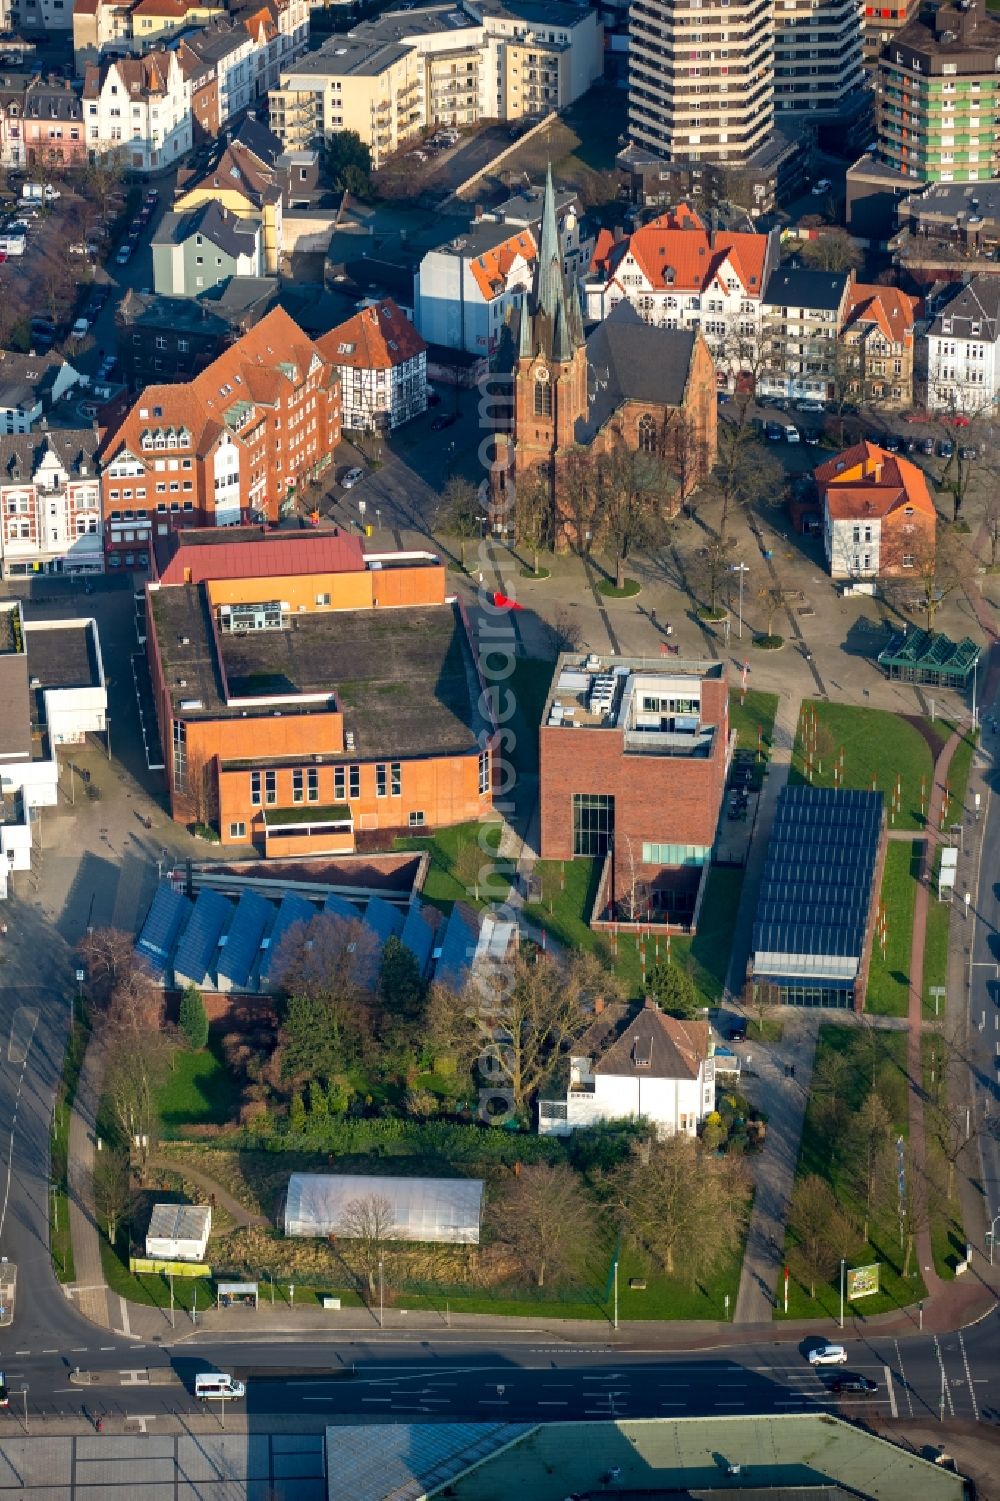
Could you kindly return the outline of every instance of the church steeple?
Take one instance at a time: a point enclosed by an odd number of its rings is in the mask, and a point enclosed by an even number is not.
[[[529,295],[522,318],[519,353],[522,358],[531,358],[540,351],[557,362],[568,362],[584,343],[582,314],[575,282],[568,292],[563,272],[562,251],[558,227],[550,162],[547,166],[542,209],[540,236],[533,295]]]

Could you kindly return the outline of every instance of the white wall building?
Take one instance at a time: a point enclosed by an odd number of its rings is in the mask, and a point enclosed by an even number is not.
[[[933,410],[969,415],[991,411],[1000,395],[1000,288],[992,275],[981,275],[974,278],[943,307],[929,328],[926,340],[927,406]]]
[[[5,578],[29,576],[38,573],[88,573],[103,572],[102,525],[100,483],[95,456],[98,435],[91,429],[66,429],[0,437],[0,499],[2,567]]]
[[[190,88],[174,51],[161,50],[136,57],[114,59],[87,66],[83,90],[84,114],[88,152],[95,160],[118,151],[129,169],[141,173],[160,172],[178,161],[192,147],[192,122]]]
[[[709,1028],[706,1022],[679,1021],[665,1014],[650,1000],[640,1009],[615,1003],[599,1013],[586,1033],[572,1047],[569,1060],[569,1082],[565,1097],[539,1101],[539,1134],[567,1135],[576,1129],[615,1120],[642,1119],[652,1124],[660,1135],[684,1134],[695,1135],[705,1116],[715,1109],[715,1067],[709,1051]]]
[[[427,410],[426,343],[392,299],[387,299],[359,311],[355,316],[316,340],[319,350],[335,365],[341,391],[341,421],[344,431],[392,430]]]
[[[43,355],[22,354],[8,350],[0,350],[0,434],[26,434],[40,422],[44,412],[57,402],[82,378],[79,372],[58,354]]]

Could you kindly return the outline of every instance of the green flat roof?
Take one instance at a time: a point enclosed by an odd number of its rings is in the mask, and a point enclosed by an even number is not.
[[[460,1501],[564,1501],[569,1494],[593,1495],[610,1469],[620,1467],[615,1493],[659,1495],[676,1492],[737,1495],[742,1491],[834,1490],[839,1486],[854,1497],[876,1497],[881,1501],[960,1501],[964,1493],[963,1478],[827,1414],[793,1415],[543,1424],[521,1438],[512,1433],[506,1447],[429,1493]],[[727,1477],[722,1462],[740,1465],[739,1477]]]
[[[287,808],[264,808],[265,827],[275,827],[285,825],[314,824],[343,824],[353,826],[352,810],[348,804],[323,805],[305,804]]]

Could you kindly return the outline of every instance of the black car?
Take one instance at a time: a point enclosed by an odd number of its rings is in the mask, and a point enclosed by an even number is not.
[[[870,430],[864,434],[866,442],[880,446],[884,446],[886,435],[880,432],[874,430]]]
[[[938,456],[944,459],[950,459],[954,453],[954,445],[950,439],[943,439],[938,442],[937,449]]]
[[[974,460],[978,457],[978,451],[976,445],[964,445],[959,447],[958,455],[960,460],[967,462]]]
[[[865,1394],[870,1394],[878,1391],[878,1383],[862,1375],[850,1374],[845,1374],[836,1379],[832,1384],[832,1390],[837,1393],[848,1392],[853,1392]]]
[[[727,1034],[727,1040],[731,1042],[745,1042],[747,1039],[747,1027],[745,1023],[737,1023],[730,1028]]]
[[[431,425],[432,429],[436,431],[440,431],[447,428],[457,421],[457,414],[453,413],[443,413],[435,418]]]
[[[916,452],[918,448],[918,439],[912,436],[905,436],[902,441],[903,451],[907,454],[912,454]]]
[[[920,440],[919,447],[921,452],[926,455],[933,456],[935,451],[935,440],[931,437],[926,437]]]
[[[784,432],[780,424],[772,422],[767,422],[765,429],[765,433],[768,440],[779,442],[783,440]]]
[[[902,442],[899,436],[893,433],[887,433],[885,436],[881,445],[885,451],[892,453],[900,453],[902,446]]]
[[[821,440],[821,435],[820,431],[814,428],[803,429],[803,439],[806,444],[811,446],[815,446],[819,444]]]
[[[5,1373],[0,1369],[0,1408],[9,1406],[9,1396]]]

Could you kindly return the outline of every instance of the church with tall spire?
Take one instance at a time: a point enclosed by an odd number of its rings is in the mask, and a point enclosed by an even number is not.
[[[510,433],[498,435],[499,489],[534,472],[546,475],[552,488],[559,545],[573,541],[572,525],[560,507],[560,470],[574,450],[593,447],[604,452],[616,444],[665,456],[683,427],[685,452],[678,504],[705,478],[715,462],[717,406],[714,363],[700,331],[657,328],[645,323],[624,298],[587,337],[576,277],[566,275],[558,227],[551,164],[547,169],[533,285],[524,298],[516,330]]]

